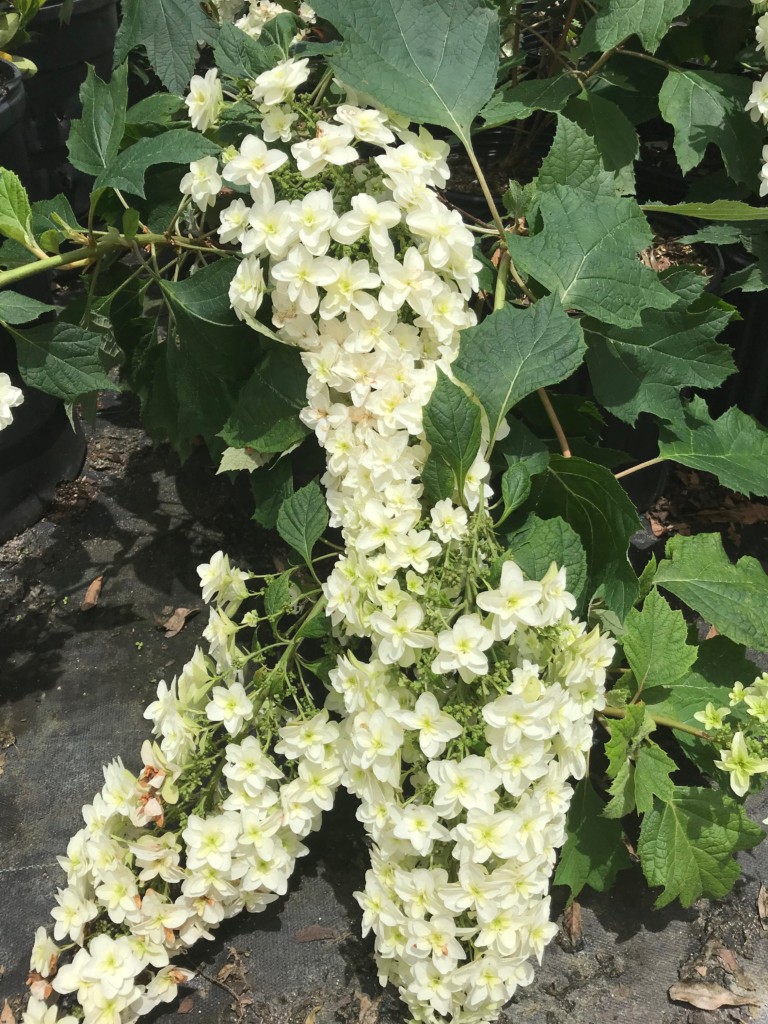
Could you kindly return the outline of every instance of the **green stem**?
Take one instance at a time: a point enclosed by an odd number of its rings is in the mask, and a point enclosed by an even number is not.
[[[666,716],[655,715],[649,712],[655,724],[692,735],[707,741],[711,741],[710,735],[706,732]],[[599,713],[610,718],[622,719],[626,717],[627,713],[627,708],[621,707],[615,707],[608,705]]]
[[[473,169],[477,176],[482,191],[490,210],[494,224],[498,232],[501,242],[504,243],[505,239],[505,230],[500,215],[481,167],[478,161],[472,145],[470,136],[462,137],[462,141]]]

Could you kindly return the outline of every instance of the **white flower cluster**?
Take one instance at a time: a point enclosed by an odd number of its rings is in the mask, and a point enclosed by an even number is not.
[[[762,120],[768,122],[768,71],[760,80],[754,83],[745,109],[754,121]],[[756,45],[768,58],[768,0],[752,0],[754,10],[759,16],[755,30]],[[760,172],[760,183],[759,192],[760,196],[768,195],[768,144],[762,150],[763,165]]]
[[[11,379],[7,373],[0,372],[0,430],[4,429],[12,424],[13,418],[12,409],[21,405],[24,399],[22,391],[11,383]]]
[[[364,892],[358,894],[365,932],[373,928],[381,979],[395,981],[415,1020],[491,1021],[516,989],[532,979],[531,956],[538,957],[556,929],[549,921],[548,888],[572,790],[568,779],[584,775],[593,712],[603,706],[604,672],[613,655],[612,643],[570,617],[576,602],[566,590],[565,572],[553,565],[542,581],[528,581],[512,560],[503,563],[497,585],[466,597],[455,575],[491,574],[482,557],[472,562],[472,536],[487,530],[488,463],[481,451],[467,475],[463,493],[436,503],[425,518],[422,473],[428,454],[421,421],[440,369],[450,374],[462,329],[476,322],[467,302],[478,283],[472,235],[434,190],[447,182],[447,146],[422,129],[416,134],[379,111],[344,103],[306,139],[281,136],[308,188],[302,198],[283,198],[279,184],[288,153],[251,134],[221,172],[222,179],[249,188],[251,203],[238,198],[221,213],[220,239],[239,244],[244,256],[229,295],[239,316],[252,319],[270,292],[273,325],[282,341],[300,348],[309,377],[303,418],[327,453],[324,483],[333,526],[342,530],[345,550],[324,584],[326,611],[338,633],[371,639],[373,650],[367,661],[345,652],[331,675],[334,707],[344,716],[338,750],[344,762],[343,785],[362,801],[358,814],[375,845]],[[297,60],[259,77],[259,100],[284,105],[304,70]],[[332,183],[344,165],[354,164],[355,191],[342,202]],[[364,162],[356,147],[361,142],[382,152]]]
[[[737,729],[730,738],[729,747],[720,750],[720,760],[714,762],[717,767],[728,773],[731,789],[741,798],[749,792],[752,776],[768,773],[768,759],[765,755],[768,723],[768,673],[762,673],[748,687],[736,681],[729,695],[729,706],[717,708],[711,703],[707,704],[704,710],[695,713],[694,718],[703,724],[705,731],[716,735],[721,734],[727,743],[727,734],[734,725]],[[741,712],[746,711],[746,720]]]
[[[248,575],[232,567],[221,551],[199,569],[205,600],[216,600],[205,633],[211,653],[198,648],[178,678],[158,684],[157,699],[145,710],[160,744],[146,741],[142,748],[143,770],[136,776],[118,758],[104,769],[105,786],[83,810],[84,827],[72,837],[60,862],[68,882],[57,894],[52,938],[42,926],[37,932],[31,960],[31,997],[22,1024],[73,1024],[75,1016],[58,1016],[57,999],[76,997],[84,1024],[129,1024],[161,1003],[171,1001],[192,972],[174,965],[171,960],[242,909],[257,913],[285,892],[297,858],[308,852],[301,840],[319,825],[322,812],[329,809],[343,770],[337,747],[339,728],[324,710],[312,716],[287,714],[271,749],[244,683],[248,655],[236,644],[237,627],[230,618],[246,595]],[[178,814],[181,789],[204,798],[191,814]],[[223,791],[212,788],[209,777],[219,764]],[[58,962],[71,942],[79,949],[65,965]]]
[[[266,24],[281,14],[292,12],[272,0],[213,0],[221,22],[232,22],[253,39],[259,38]],[[308,3],[300,2],[297,11],[299,19],[309,26],[316,20],[315,12]]]

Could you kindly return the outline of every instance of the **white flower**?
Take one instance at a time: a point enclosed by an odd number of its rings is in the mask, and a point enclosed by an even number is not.
[[[334,119],[349,126],[358,140],[365,143],[384,146],[395,141],[395,137],[391,130],[386,127],[386,116],[376,109],[356,107],[350,104],[342,104],[335,110]]]
[[[483,610],[493,614],[495,631],[500,639],[506,639],[511,636],[520,624],[534,626],[540,624],[541,616],[537,607],[542,595],[542,584],[535,581],[526,581],[518,565],[508,559],[503,566],[498,590],[484,592],[477,595],[477,605]]]
[[[318,286],[326,286],[332,283],[336,276],[335,261],[325,256],[315,258],[303,246],[297,245],[288,254],[285,260],[271,267],[271,274],[274,279],[287,285],[288,298],[297,305],[301,312],[311,315],[317,308],[320,301]]]
[[[436,840],[443,840],[448,838],[448,832],[446,828],[439,824],[437,813],[433,807],[424,804],[410,803],[403,808],[396,818],[393,833],[396,837],[407,841],[420,856],[428,856]]]
[[[264,141],[257,136],[251,134],[246,136],[240,146],[239,154],[225,164],[222,173],[224,178],[233,183],[241,185],[248,184],[255,196],[258,190],[268,175],[283,165],[289,157],[282,150],[268,149]]]
[[[298,86],[308,79],[310,72],[308,66],[309,62],[307,57],[299,60],[291,59],[278,63],[275,67],[259,75],[256,79],[252,94],[254,101],[269,106],[281,104],[290,99]]]
[[[189,87],[190,91],[185,100],[187,106],[192,127],[202,132],[206,131],[218,118],[223,102],[222,86],[218,78],[218,72],[215,67],[206,72],[205,77],[196,75],[191,78]]]
[[[768,73],[766,73],[760,81],[754,83],[751,92],[749,99],[745,107],[745,111],[749,112],[753,121],[758,121],[761,117],[765,118],[768,117]]]
[[[222,722],[229,735],[235,735],[241,730],[245,722],[253,718],[253,706],[242,684],[237,682],[229,686],[214,686],[212,690],[212,699],[205,708],[206,715],[211,722]]]
[[[203,211],[214,205],[219,192],[222,186],[222,178],[218,171],[218,160],[213,155],[191,163],[189,172],[183,177],[180,183],[180,191],[186,195],[190,195],[197,206]]]
[[[261,306],[266,290],[266,285],[260,261],[255,257],[248,257],[239,263],[237,270],[229,287],[229,297],[231,305],[239,319],[245,319],[247,315],[253,317]]]
[[[218,230],[219,238],[222,243],[241,242],[249,226],[249,216],[251,208],[241,199],[237,199],[220,213],[220,222]]]
[[[0,371],[0,431],[10,425],[13,419],[11,409],[20,406],[24,400],[22,390],[12,385],[9,375]]]
[[[283,142],[290,142],[292,135],[292,127],[300,116],[288,107],[275,106],[264,108],[264,114],[262,122],[262,132],[265,143],[279,140]]]
[[[464,682],[469,682],[479,676],[487,674],[489,668],[487,656],[483,652],[493,644],[493,635],[482,623],[477,614],[461,615],[451,629],[443,631],[437,636],[437,647],[439,652],[432,664],[432,670],[439,674],[457,671]]]
[[[425,692],[420,695],[412,711],[402,711],[398,716],[401,723],[406,729],[418,731],[418,742],[423,753],[430,758],[438,757],[444,750],[448,741],[461,735],[463,729],[454,718],[442,711],[433,693]]]
[[[768,14],[763,14],[758,20],[755,31],[756,44],[760,48],[768,55]]]
[[[758,757],[750,754],[742,732],[735,732],[730,750],[720,750],[720,760],[714,762],[716,767],[729,773],[731,789],[739,796],[745,796],[749,790],[751,776],[757,774],[768,773],[768,759]]]
[[[454,505],[451,500],[447,498],[437,502],[431,511],[430,515],[432,530],[442,543],[447,543],[453,540],[460,540],[466,533],[468,519],[466,511],[462,508]]]
[[[354,137],[352,130],[348,125],[334,125],[320,120],[317,127],[317,137],[295,144],[290,148],[298,169],[305,178],[313,177],[325,168],[328,163],[338,167],[358,160],[358,153],[350,144]]]
[[[433,636],[420,628],[423,620],[424,614],[420,605],[413,600],[400,600],[391,616],[383,611],[376,611],[371,616],[371,626],[381,637],[377,651],[378,656],[384,664],[405,663],[406,655],[414,649],[431,647],[433,643]]]
[[[401,211],[397,204],[386,200],[380,200],[361,192],[351,198],[351,209],[341,216],[331,232],[334,239],[345,245],[351,245],[367,233],[376,255],[388,253],[391,249],[389,230],[399,223],[401,218]]]
[[[41,926],[36,931],[30,962],[30,968],[45,978],[55,972],[59,955],[61,951],[59,947],[50,937],[45,927]]]

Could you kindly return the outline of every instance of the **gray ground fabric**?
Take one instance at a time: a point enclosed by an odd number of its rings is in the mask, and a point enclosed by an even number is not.
[[[48,518],[0,548],[0,1010],[6,997],[16,1010],[22,997],[33,933],[49,920],[55,889],[64,879],[55,859],[80,824],[80,808],[102,784],[101,765],[118,754],[135,770],[140,746],[149,731],[141,711],[153,696],[158,679],[179,671],[203,628],[203,617],[192,618],[180,634],[167,640],[154,621],[167,608],[199,606],[195,566],[221,547],[242,565],[269,567],[273,542],[248,521],[245,495],[240,503],[228,480],[215,477],[199,451],[184,468],[167,449],[154,450],[136,424],[133,409],[116,401],[101,412],[93,430],[85,478],[70,486]],[[583,947],[575,950],[565,930],[551,946],[531,988],[522,990],[503,1018],[515,1024],[614,1024],[718,1024],[722,1021],[768,1021],[768,932],[763,931],[755,906],[760,882],[768,879],[768,843],[742,856],[745,878],[725,902],[657,911],[637,867],[623,874],[615,893],[585,898],[582,905]],[[259,915],[243,915],[224,925],[216,940],[192,952],[191,963],[203,972],[183,993],[183,1000],[154,1012],[153,1021],[264,1024],[394,1024],[407,1018],[394,993],[380,994],[368,940],[359,938],[360,914],[351,893],[363,883],[367,852],[350,798],[342,798],[310,845],[287,896]],[[720,968],[710,966],[718,942],[736,955],[741,984],[754,985],[755,1006],[708,1012],[670,1003],[666,991],[679,977],[717,981]],[[87,613],[79,609],[91,580],[105,574],[98,606]],[[758,820],[768,816],[768,799],[756,799],[749,808]]]

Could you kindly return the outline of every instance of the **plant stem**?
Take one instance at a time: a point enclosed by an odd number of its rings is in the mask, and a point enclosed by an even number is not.
[[[659,456],[641,463],[615,474],[615,478],[618,479],[622,478],[665,461],[662,457]]]
[[[35,262],[16,267],[0,273],[0,289],[37,274],[63,267],[83,261],[88,262],[94,259],[116,247],[114,241],[110,239],[109,243],[102,242],[91,246],[85,246],[67,253],[48,256]]]
[[[486,179],[475,153],[469,136],[461,138],[463,143],[471,164],[477,176],[480,186],[489,208],[495,226],[498,232],[501,242],[504,243],[505,239],[505,230],[499,212],[492,195]]]
[[[556,52],[559,57],[567,41],[569,31],[575,15],[579,0],[571,0],[570,6],[566,16],[561,34],[556,45]]]
[[[613,55],[619,51],[629,37],[625,37],[616,45],[602,54],[592,66],[581,74],[584,81],[596,74]]]
[[[544,388],[538,388],[537,393],[543,405],[548,418],[554,430],[561,449],[563,457],[568,458],[572,456],[568,440],[563,430],[548,394]]]
[[[711,736],[703,730],[690,726],[675,719],[665,716],[655,715],[649,712],[656,725],[666,727],[695,736],[704,740],[711,741]],[[627,709],[622,707],[614,707],[609,705],[604,708],[598,713],[610,718],[622,719],[626,717]]]
[[[506,280],[510,265],[510,257],[508,252],[503,252],[500,259],[495,285],[494,298],[494,311],[501,309],[504,305],[506,301]]]

